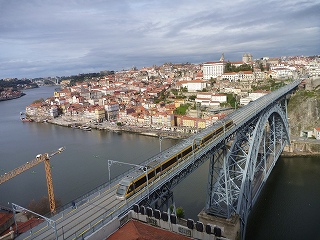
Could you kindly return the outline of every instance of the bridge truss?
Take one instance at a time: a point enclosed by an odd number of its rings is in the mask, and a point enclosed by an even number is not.
[[[208,185],[208,193],[205,213],[228,219],[233,215],[238,215],[240,219],[241,231],[241,236],[244,240],[246,226],[249,213],[268,177],[276,163],[285,145],[289,144],[289,132],[286,107],[286,100],[285,98],[270,105],[265,109],[244,122],[239,126],[237,131],[227,136],[222,144],[217,147],[211,157],[210,162]]]

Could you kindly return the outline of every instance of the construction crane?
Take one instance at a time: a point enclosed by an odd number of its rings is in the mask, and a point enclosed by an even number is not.
[[[37,155],[36,158],[31,161],[26,163],[23,165],[0,176],[0,185],[5,182],[18,175],[24,172],[42,162],[44,162],[46,175],[47,184],[50,207],[51,214],[54,214],[56,210],[55,207],[55,201],[53,189],[52,177],[51,172],[50,161],[49,161],[51,157],[62,152],[62,151],[66,148],[62,147],[56,151],[49,155],[48,153],[40,154]]]

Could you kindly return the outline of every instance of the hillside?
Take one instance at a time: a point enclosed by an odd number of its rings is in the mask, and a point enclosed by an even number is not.
[[[299,136],[301,130],[312,130],[317,127],[320,127],[320,90],[314,90],[310,91],[304,90],[299,90],[293,95],[291,97],[288,102],[288,115],[291,135],[295,136]]]

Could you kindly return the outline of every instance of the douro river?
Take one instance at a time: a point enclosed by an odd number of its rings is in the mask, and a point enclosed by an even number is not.
[[[65,204],[108,181],[107,159],[138,164],[157,153],[159,149],[159,142],[158,138],[126,133],[121,134],[105,131],[93,130],[89,132],[43,123],[22,123],[19,118],[20,112],[25,112],[25,107],[37,99],[51,97],[56,87],[42,87],[37,89],[26,90],[24,97],[13,100],[0,102],[0,175],[34,159],[38,153],[50,153],[61,147],[66,147],[65,151],[52,157],[50,161],[51,165],[55,197]],[[247,230],[247,239],[261,240],[266,239],[320,239],[320,159],[305,157],[298,158],[280,158],[251,213]],[[10,207],[11,202],[26,207],[32,199],[38,200],[42,197],[47,195],[47,190],[44,165],[41,163],[31,169],[0,185],[0,205]],[[206,162],[174,189],[174,200],[177,207],[183,207],[186,218],[197,220],[197,214],[205,207],[208,169],[210,163]],[[112,165],[111,179],[129,168],[125,166]],[[162,149],[172,146],[177,140],[163,139],[162,144]]]

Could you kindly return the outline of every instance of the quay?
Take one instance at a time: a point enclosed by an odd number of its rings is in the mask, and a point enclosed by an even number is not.
[[[172,129],[168,130],[157,129],[150,127],[127,126],[127,125],[118,126],[117,124],[105,121],[101,123],[91,123],[87,121],[77,121],[70,118],[62,117],[56,117],[58,118],[49,119],[45,121],[42,119],[32,119],[39,124],[44,122],[70,128],[78,128],[84,125],[91,127],[92,129],[109,131],[118,133],[125,132],[134,133],[147,136],[159,137],[161,136],[167,138],[176,139],[180,139],[188,137],[198,131],[194,129],[191,130],[185,127],[173,127]]]

